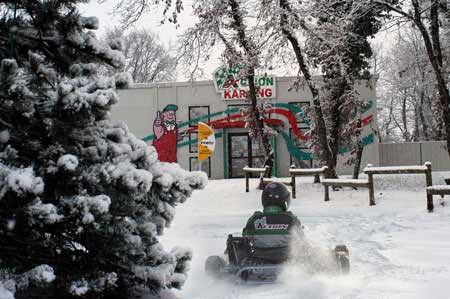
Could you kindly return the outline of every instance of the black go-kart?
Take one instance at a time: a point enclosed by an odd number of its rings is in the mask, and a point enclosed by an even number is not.
[[[227,279],[242,284],[261,284],[274,283],[289,259],[289,248],[274,248],[266,249],[256,248],[253,246],[251,237],[235,237],[229,235],[227,241],[227,248],[225,252],[228,258],[227,262],[222,256],[209,256],[205,263],[205,270],[208,275],[216,279]],[[344,274],[350,272],[349,251],[345,245],[338,245],[331,253],[333,266],[339,272]]]

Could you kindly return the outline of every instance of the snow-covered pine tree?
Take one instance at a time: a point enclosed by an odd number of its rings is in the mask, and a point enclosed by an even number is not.
[[[81,17],[76,8],[78,1],[15,1],[0,2],[0,268],[0,283],[18,298],[30,298],[33,293],[43,290],[55,298],[128,298],[133,290],[145,288],[155,293],[164,288],[180,287],[186,279],[186,272],[191,255],[189,249],[177,248],[167,252],[158,241],[158,237],[174,218],[174,206],[185,201],[195,189],[204,187],[207,180],[205,173],[184,171],[177,164],[159,163],[154,149],[132,135],[124,123],[110,121],[110,107],[118,101],[116,88],[128,86],[129,76],[120,73],[112,77],[102,77],[97,72],[100,64],[106,63],[119,68],[124,62],[119,43],[103,44],[96,39],[94,31],[98,26],[96,18]]]

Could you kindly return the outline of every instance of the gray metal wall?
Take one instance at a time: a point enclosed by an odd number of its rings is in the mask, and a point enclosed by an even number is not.
[[[379,144],[380,164],[382,166],[413,165],[421,165],[427,161],[431,162],[434,171],[450,171],[450,159],[446,149],[445,142],[441,141],[431,141],[429,142],[397,143],[383,143]]]

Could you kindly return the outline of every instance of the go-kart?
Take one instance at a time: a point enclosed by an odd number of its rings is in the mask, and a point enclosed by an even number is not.
[[[205,263],[205,270],[208,275],[216,279],[226,279],[234,281],[241,284],[261,284],[274,283],[286,264],[290,261],[290,251],[288,247],[276,248],[256,248],[253,244],[252,237],[236,237],[229,235],[227,241],[227,248],[225,252],[225,257],[217,256],[209,256]],[[331,252],[331,258],[334,268],[341,273],[346,273],[350,272],[349,251],[345,245],[338,245]]]

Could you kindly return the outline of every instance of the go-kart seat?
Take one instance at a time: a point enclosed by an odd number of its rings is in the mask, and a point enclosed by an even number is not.
[[[259,248],[253,247],[250,255],[252,258],[268,262],[277,264],[282,263],[287,261],[289,255],[289,251],[288,247],[263,248]]]
[[[230,234],[228,235],[226,253],[228,256],[231,265],[239,265],[241,261],[245,258],[249,256],[250,250],[250,244],[248,238],[244,237],[234,237]]]
[[[276,264],[285,262],[288,258],[289,251],[288,247],[264,248],[258,248],[253,245],[251,237],[234,237],[230,234],[227,240],[227,247],[226,252],[228,256],[231,265],[240,265],[244,259],[248,260],[249,259],[255,261],[266,262]]]

